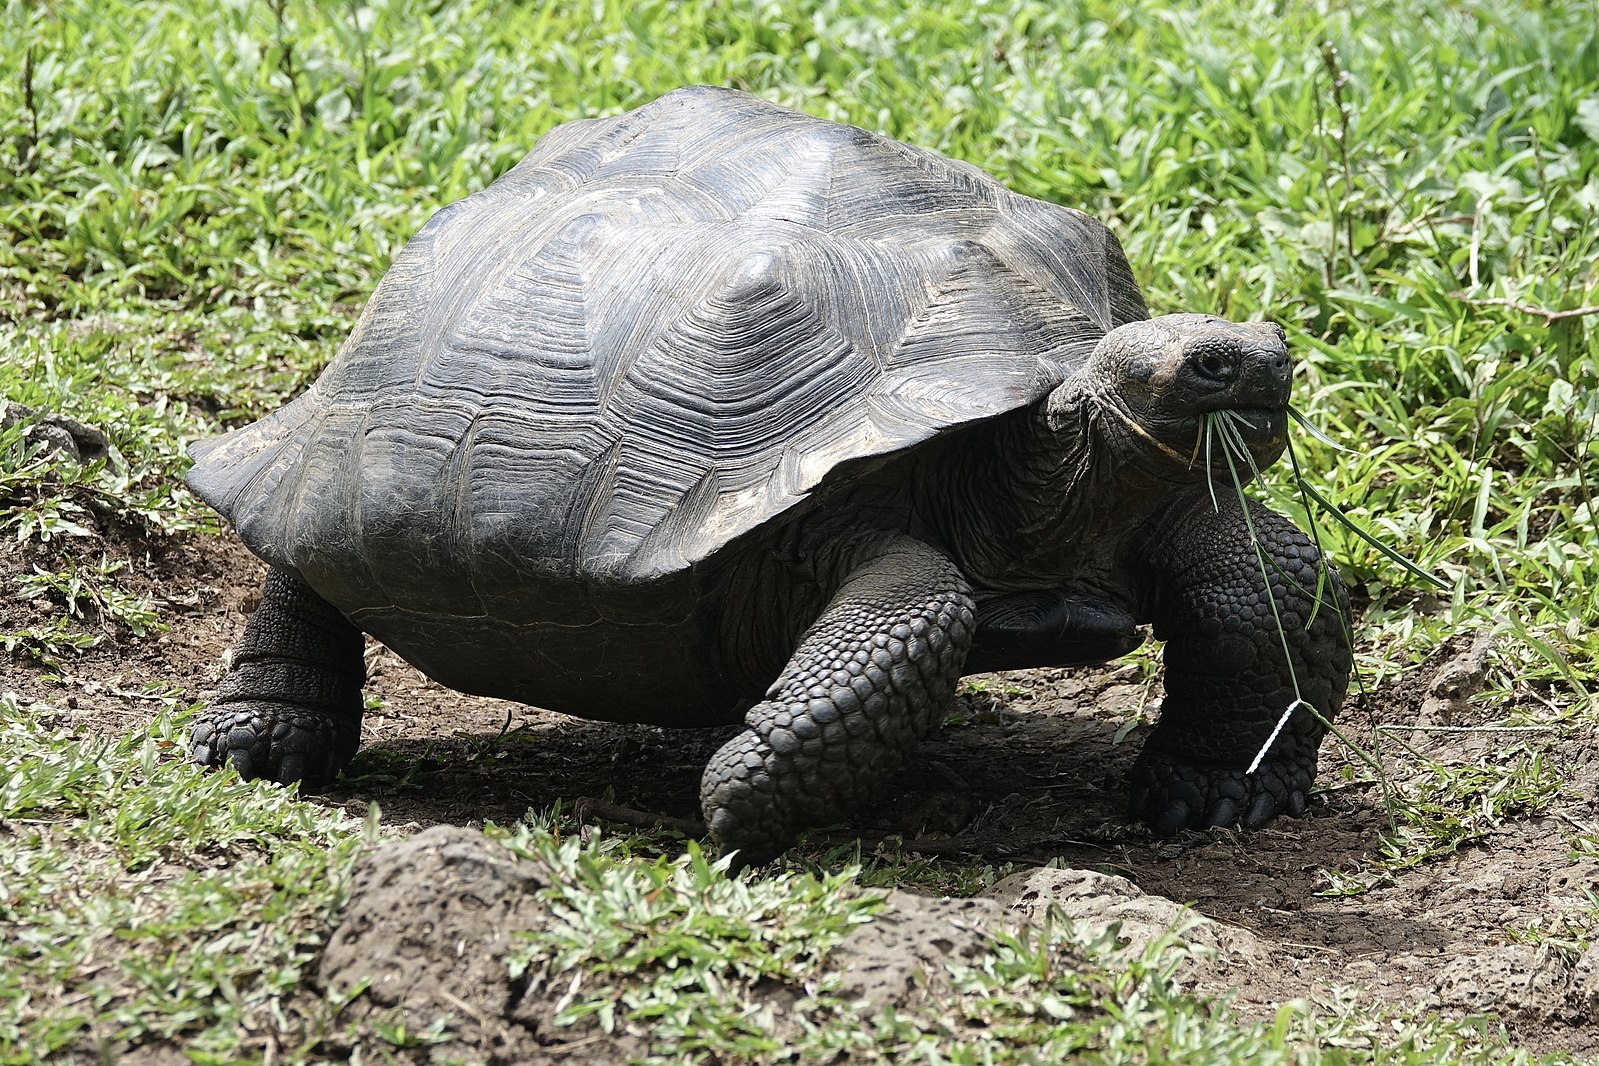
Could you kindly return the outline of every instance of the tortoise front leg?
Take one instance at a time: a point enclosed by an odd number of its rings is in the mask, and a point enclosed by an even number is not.
[[[899,766],[914,744],[943,724],[974,632],[973,604],[965,579],[943,554],[909,537],[897,537],[856,560],[825,610],[807,632],[765,699],[746,714],[747,731],[725,744],[709,762],[702,780],[702,807],[713,837],[724,851],[736,850],[744,863],[762,863],[786,849],[801,830],[839,820],[863,805],[886,776]]]
[[[1205,491],[1159,517],[1152,527],[1160,531],[1148,554],[1160,572],[1155,598],[1154,633],[1165,642],[1165,694],[1159,720],[1131,773],[1130,812],[1167,835],[1182,828],[1232,825],[1259,826],[1280,813],[1303,814],[1316,770],[1319,745],[1346,692],[1352,660],[1346,632],[1347,597],[1340,579],[1305,535],[1287,519],[1251,501],[1250,512],[1265,571],[1236,499],[1214,508]],[[1248,768],[1291,706],[1291,713],[1254,773]]]
[[[363,633],[294,575],[275,569],[268,574],[260,602],[234,652],[232,665],[209,708],[194,723],[191,738],[193,760],[207,766],[231,765],[244,777],[319,784],[332,780],[358,749],[365,673]]]

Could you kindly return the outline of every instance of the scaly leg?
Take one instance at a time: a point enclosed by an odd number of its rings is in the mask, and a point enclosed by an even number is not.
[[[231,765],[246,777],[319,784],[332,780],[358,750],[365,674],[362,632],[296,577],[277,569],[268,573],[260,603],[234,653],[232,667],[207,711],[195,721],[191,737],[193,760],[207,766]]]
[[[1155,636],[1165,641],[1165,695],[1159,719],[1131,774],[1130,811],[1164,834],[1188,827],[1264,824],[1279,813],[1302,814],[1314,779],[1320,741],[1345,696],[1352,658],[1346,635],[1347,596],[1335,570],[1325,567],[1312,542],[1288,520],[1251,501],[1251,518],[1264,560],[1264,572],[1237,501],[1224,501],[1218,514],[1206,492],[1163,515],[1148,555],[1162,573],[1155,604]],[[1254,774],[1247,768],[1295,700],[1300,700]]]
[[[856,557],[828,606],[806,633],[765,700],[746,713],[747,730],[723,746],[710,761],[702,779],[702,806],[713,836],[724,851],[737,850],[743,863],[762,863],[788,847],[801,830],[840,819],[863,805],[886,776],[901,764],[914,744],[943,724],[974,630],[973,604],[965,579],[943,554],[909,537],[897,537]]]

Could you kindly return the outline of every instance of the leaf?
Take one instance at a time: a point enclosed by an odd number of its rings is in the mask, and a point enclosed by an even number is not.
[[[1354,450],[1337,443],[1296,408],[1290,405],[1287,410],[1290,416],[1304,428],[1311,436],[1324,445],[1347,454],[1354,454]]]

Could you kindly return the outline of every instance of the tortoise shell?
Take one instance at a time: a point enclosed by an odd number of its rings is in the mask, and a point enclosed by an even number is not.
[[[1115,237],[1096,219],[1008,191],[975,168],[853,127],[816,119],[729,89],[684,88],[625,115],[569,122],[548,132],[522,162],[486,189],[440,211],[398,255],[341,351],[305,395],[252,425],[195,446],[190,483],[268,563],[298,573],[348,614],[387,603],[420,612],[470,612],[514,583],[636,586],[691,568],[750,531],[782,519],[826,483],[950,430],[1030,404],[1061,382],[1110,328],[1148,315]]]

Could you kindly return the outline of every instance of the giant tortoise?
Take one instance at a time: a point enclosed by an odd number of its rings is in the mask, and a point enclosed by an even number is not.
[[[946,717],[963,673],[1107,661],[1138,646],[1144,624],[1164,643],[1165,701],[1131,777],[1131,811],[1163,833],[1302,813],[1325,726],[1344,696],[1350,664],[1339,581],[1294,524],[1215,482],[1274,461],[1284,449],[1291,363],[1279,327],[1181,313],[1151,319],[1115,236],[1085,214],[1012,193],[970,165],[725,89],[686,88],[620,116],[561,124],[492,186],[438,212],[399,253],[340,352],[306,393],[256,423],[196,446],[189,483],[272,569],[228,674],[192,732],[196,760],[282,781],[332,779],[359,747],[364,631],[446,686],[596,719],[691,727],[745,723],[704,770],[702,804],[714,840],[751,863],[783,851],[800,831],[845,817]]]

